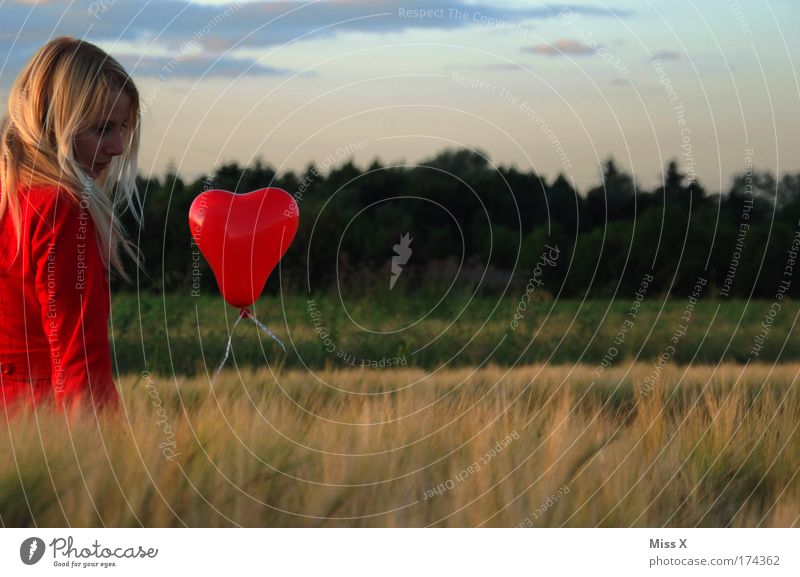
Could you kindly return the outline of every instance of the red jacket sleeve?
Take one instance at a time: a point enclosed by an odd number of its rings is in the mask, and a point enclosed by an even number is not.
[[[95,405],[117,404],[118,398],[112,376],[108,332],[108,322],[110,299],[106,268],[102,261],[93,222],[87,207],[78,203],[61,190],[44,203],[39,220],[32,227],[31,259],[43,327],[50,346],[51,360],[51,382],[58,407],[86,404],[91,408],[93,398]]]

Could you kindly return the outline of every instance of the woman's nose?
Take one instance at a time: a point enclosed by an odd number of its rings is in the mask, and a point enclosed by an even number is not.
[[[106,154],[113,156],[117,156],[121,154],[124,150],[123,141],[121,131],[116,131],[110,138],[107,142],[106,151],[105,149]]]

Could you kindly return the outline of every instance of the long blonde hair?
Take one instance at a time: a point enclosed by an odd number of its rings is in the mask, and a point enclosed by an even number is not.
[[[141,221],[141,206],[136,185],[136,176],[140,129],[139,114],[139,94],[132,80],[119,63],[94,44],[68,37],[59,37],[45,44],[27,64],[12,85],[7,113],[0,124],[0,219],[8,211],[16,233],[18,254],[21,237],[21,208],[18,189],[23,186],[53,185],[65,191],[78,201],[88,200],[88,211],[94,222],[103,261],[107,267],[113,266],[124,279],[129,280],[123,268],[119,253],[120,246],[139,265],[134,245],[127,240],[116,210],[125,203],[137,221]],[[76,135],[91,128],[101,117],[110,98],[121,91],[128,95],[131,102],[130,118],[123,129],[124,152],[113,159],[104,176],[99,180],[92,179],[77,162],[73,145]]]

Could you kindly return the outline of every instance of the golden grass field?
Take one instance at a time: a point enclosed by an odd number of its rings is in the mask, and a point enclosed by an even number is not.
[[[69,418],[47,411],[3,419],[0,453],[7,456],[0,472],[0,512],[3,526],[356,526],[787,527],[800,525],[800,390],[797,383],[800,364],[667,367],[651,391],[641,385],[654,366],[651,362],[609,369],[593,384],[593,365],[465,368],[428,372],[413,368],[307,371],[224,371],[211,389],[207,377],[125,376],[119,380],[125,411],[113,417],[84,414]]]

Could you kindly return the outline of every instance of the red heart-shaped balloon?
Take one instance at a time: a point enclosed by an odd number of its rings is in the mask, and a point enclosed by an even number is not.
[[[221,190],[207,190],[195,198],[189,212],[190,229],[195,242],[212,269],[224,299],[237,308],[246,308],[258,299],[269,276],[294,239],[298,225],[299,213],[296,201],[288,192],[279,188],[265,188],[244,194],[236,194]]]

